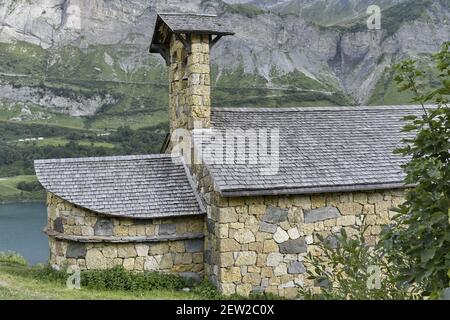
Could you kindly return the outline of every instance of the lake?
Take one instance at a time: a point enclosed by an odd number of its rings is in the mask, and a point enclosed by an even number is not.
[[[0,204],[0,252],[5,251],[12,251],[17,252],[26,258],[29,263],[33,265],[37,263],[45,262],[48,260],[49,252],[48,240],[46,235],[42,231],[46,224],[47,219],[46,206],[44,203],[17,203],[13,204]]]

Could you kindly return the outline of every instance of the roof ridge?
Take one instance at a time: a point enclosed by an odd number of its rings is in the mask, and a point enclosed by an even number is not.
[[[34,163],[37,164],[60,163],[83,162],[89,162],[112,161],[130,161],[137,160],[168,159],[173,158],[171,159],[180,158],[177,156],[173,156],[170,154],[149,154],[147,155],[132,155],[118,156],[96,157],[70,158],[56,159],[43,159],[35,160]]]
[[[161,15],[181,15],[179,16],[186,15],[196,16],[207,17],[218,17],[218,15],[214,14],[203,13],[187,12],[159,12],[156,14]]]
[[[381,106],[335,106],[313,107],[294,107],[278,108],[274,107],[264,108],[259,108],[245,107],[241,108],[225,107],[213,107],[211,111],[216,112],[268,112],[285,112],[308,111],[312,112],[321,111],[359,111],[366,110],[370,111],[383,110],[389,110],[393,109],[398,110],[415,110],[423,107],[420,105],[383,105]],[[434,107],[434,105],[428,105],[425,107],[430,108]]]

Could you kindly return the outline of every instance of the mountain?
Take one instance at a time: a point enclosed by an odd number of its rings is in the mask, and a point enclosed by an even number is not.
[[[408,56],[419,58],[425,66],[429,63],[430,54],[438,50],[440,44],[450,38],[450,0],[410,0],[378,1],[382,9],[382,30],[367,30],[365,10],[372,0],[259,0],[245,1],[195,0],[191,1],[169,0],[146,1],[140,0],[0,0],[0,120],[54,124],[78,128],[113,129],[125,124],[135,127],[149,126],[167,122],[167,83],[165,67],[160,58],[147,52],[157,11],[184,11],[218,13],[236,30],[236,36],[223,38],[214,49],[212,59],[213,66],[214,104],[224,106],[296,106],[407,102],[407,97],[396,94],[392,81],[392,64]]]

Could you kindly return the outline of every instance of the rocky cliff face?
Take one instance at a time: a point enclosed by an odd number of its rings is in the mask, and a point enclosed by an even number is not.
[[[279,74],[288,74],[298,70],[311,79],[317,80],[332,91],[341,91],[351,96],[357,103],[366,103],[385,68],[404,56],[421,56],[436,51],[441,43],[450,39],[450,0],[430,1],[395,1],[406,7],[402,8],[387,9],[382,25],[383,30],[368,31],[365,25],[365,18],[348,22],[339,26],[326,27],[311,22],[314,18],[314,10],[319,10],[325,1],[296,0],[227,0],[228,4],[219,0],[158,0],[149,2],[144,0],[0,0],[0,43],[14,44],[21,41],[39,46],[46,52],[46,66],[42,69],[44,74],[56,63],[67,58],[60,51],[67,47],[86,50],[95,46],[108,46],[116,49],[129,49],[126,54],[119,54],[116,61],[107,52],[102,57],[102,64],[119,65],[118,69],[110,75],[111,79],[124,80],[122,73],[129,74],[144,67],[150,72],[159,58],[149,57],[147,49],[150,41],[156,11],[191,11],[212,12],[222,15],[236,31],[236,36],[224,38],[213,51],[213,63],[219,67],[215,81],[219,81],[224,71],[242,68],[247,74],[256,74],[266,81],[267,86],[275,86],[272,80],[274,69]],[[359,16],[362,9],[370,0],[351,1],[335,0],[326,2],[327,15],[336,8],[353,9],[352,19]],[[111,97],[94,97],[84,112],[76,103],[71,114],[91,114],[102,98],[105,105],[112,102]],[[0,87],[0,96],[11,98],[14,94],[4,78]],[[264,11],[250,10],[230,4],[249,3],[260,6]],[[296,12],[297,8],[303,8],[310,16],[305,16],[302,11]],[[70,105],[70,101],[64,101],[64,106]],[[34,95],[28,90],[25,96]],[[48,106],[58,110],[53,103]],[[58,109],[67,111],[66,106]]]

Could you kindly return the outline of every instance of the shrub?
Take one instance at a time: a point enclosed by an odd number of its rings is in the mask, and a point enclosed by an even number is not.
[[[412,299],[417,297],[415,291],[404,284],[396,282],[399,267],[388,264],[381,249],[369,246],[365,242],[364,234],[367,228],[360,228],[355,236],[349,237],[344,229],[336,236],[337,242],[336,246],[319,236],[319,250],[324,253],[320,256],[313,256],[310,252],[305,260],[305,264],[309,265],[307,273],[309,279],[314,281],[316,285],[321,287],[319,294],[310,289],[301,289],[300,294],[307,300],[325,299],[330,300],[359,300]],[[379,282],[373,282],[374,273],[378,269],[380,273]]]
[[[19,254],[14,252],[9,251],[7,252],[0,252],[0,263],[2,263],[14,265],[26,266],[29,264],[28,263],[24,257]]]
[[[138,273],[127,271],[121,266],[118,266],[108,270],[88,271],[82,272],[81,279],[81,285],[85,287],[93,289],[106,290],[142,291],[159,290],[163,289],[170,290],[178,290],[192,285],[192,283],[178,275],[168,274],[164,274],[156,272],[152,272]]]
[[[425,288],[424,294],[438,299],[449,285],[450,255],[450,151],[450,109],[449,105],[450,93],[450,41],[442,45],[442,50],[434,56],[439,75],[436,80],[440,82],[439,88],[426,92],[423,91],[425,78],[424,73],[416,68],[416,61],[408,60],[396,66],[397,76],[395,80],[399,86],[401,91],[409,91],[413,93],[413,102],[421,105],[424,113],[418,117],[413,116],[407,117],[408,123],[403,130],[407,132],[415,132],[415,138],[403,140],[406,146],[396,151],[411,160],[403,167],[407,175],[405,183],[416,187],[407,192],[406,201],[398,210],[399,214],[391,227],[384,235],[386,248],[390,250],[389,258],[394,266],[407,260],[409,262],[401,271],[399,280],[409,282]],[[429,103],[436,104],[431,109],[424,106]]]
[[[28,192],[32,192],[44,190],[41,184],[37,181],[28,182],[22,181],[17,184],[17,189]]]

